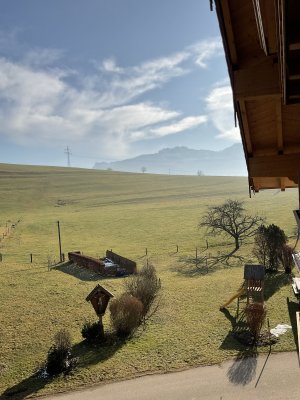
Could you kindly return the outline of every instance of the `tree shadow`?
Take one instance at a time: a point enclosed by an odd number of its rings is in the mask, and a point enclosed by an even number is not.
[[[265,274],[264,287],[264,297],[266,302],[270,297],[271,297],[281,288],[287,285],[291,285],[292,281],[292,276],[289,274],[284,273],[286,272],[268,272]]]
[[[215,272],[217,269],[217,267],[210,268],[208,260],[206,262],[206,257],[200,257],[196,258],[191,256],[179,256],[178,259],[179,265],[178,263],[175,267],[171,268],[176,271],[178,274],[190,277],[202,275],[204,275]]]
[[[112,357],[126,342],[129,338],[119,338],[113,333],[109,332],[105,334],[105,339],[104,341],[92,344],[85,340],[72,346],[72,357],[78,357],[78,363],[77,368],[85,368],[106,360]],[[38,375],[40,373],[35,373],[11,387],[6,389],[0,396],[0,398],[6,399],[22,400],[37,393],[48,384],[52,382],[55,378],[44,378]]]
[[[232,253],[214,256],[209,257],[205,256],[198,257],[196,258],[192,256],[182,256],[178,257],[179,265],[177,265],[173,268],[178,274],[191,277],[201,275],[205,275],[216,271],[222,268],[235,267],[240,267],[247,259],[243,256],[235,255],[235,250]]]
[[[242,385],[244,386],[250,383],[256,375],[257,363],[257,350],[255,346],[253,347],[247,348],[239,352],[235,359],[233,363],[229,368],[227,372],[227,376],[230,382],[235,385]]]
[[[246,259],[244,256],[233,254],[237,251],[234,250],[234,251],[228,254],[219,255],[212,258],[211,263],[210,261],[210,266],[212,266],[220,264],[224,266],[225,267],[237,267],[244,263],[245,263]]]
[[[74,277],[82,281],[96,281],[101,280],[108,279],[108,277],[105,277],[97,273],[80,266],[69,261],[58,264],[58,265],[53,268],[51,268],[64,273],[65,273]],[[109,279],[113,278],[114,277],[109,277]]]
[[[298,334],[297,327],[296,312],[299,311],[299,304],[294,301],[290,301],[290,300],[287,296],[287,304],[289,315],[290,321],[292,328],[293,335],[296,348],[299,352],[298,345]]]

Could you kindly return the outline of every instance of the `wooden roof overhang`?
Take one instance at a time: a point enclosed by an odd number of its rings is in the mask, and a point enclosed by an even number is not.
[[[238,119],[248,171],[250,189],[256,191],[261,189],[278,188],[283,189],[297,186],[300,172],[300,0],[215,0],[216,9],[218,18],[233,91],[234,106]]]

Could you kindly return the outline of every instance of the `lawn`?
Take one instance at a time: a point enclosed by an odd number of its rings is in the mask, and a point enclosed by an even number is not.
[[[249,212],[262,214],[267,221],[283,228],[294,245],[296,225],[291,211],[297,207],[297,190],[261,192],[249,200],[247,179],[239,177],[177,176],[123,173],[66,168],[19,166],[0,164],[0,251],[2,258],[0,265],[0,295],[1,303],[0,326],[0,394],[8,390],[13,395],[9,398],[21,398],[77,388],[87,385],[151,373],[221,362],[236,355],[243,348],[230,336],[237,303],[233,302],[226,313],[219,312],[219,306],[237,291],[242,282],[244,262],[256,262],[252,255],[252,242],[244,243],[235,258],[230,259],[228,265],[218,262],[212,265],[212,258],[228,253],[234,246],[224,237],[208,237],[197,225],[208,205],[217,204],[229,198],[243,200]],[[159,309],[131,340],[120,342],[110,347],[91,348],[81,339],[81,327],[86,319],[97,320],[92,308],[84,299],[98,282],[116,295],[122,292],[124,279],[99,279],[75,268],[48,271],[47,259],[58,260],[59,254],[57,231],[57,220],[60,221],[63,252],[78,250],[93,256],[103,256],[107,248],[137,262],[139,268],[149,259],[155,265],[162,284]],[[79,366],[73,374],[48,381],[34,378],[34,371],[44,361],[54,335],[60,328],[67,328],[72,334],[75,355],[80,357]],[[288,278],[283,272],[266,279],[266,302],[270,326],[294,322],[295,303]],[[281,337],[279,342],[273,346],[273,351],[289,351],[295,349],[294,330]],[[205,263],[195,266],[196,247],[200,259],[205,255],[210,258],[208,271]],[[104,318],[105,330],[110,328],[109,315]],[[206,250],[206,239],[210,246]],[[13,223],[16,227],[8,229]]]

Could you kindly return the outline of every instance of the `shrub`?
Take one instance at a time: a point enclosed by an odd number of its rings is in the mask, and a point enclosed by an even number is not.
[[[245,310],[246,316],[247,324],[255,340],[256,342],[257,340],[260,332],[266,316],[266,310],[265,306],[261,303],[253,303],[247,305]]]
[[[127,293],[138,299],[142,302],[143,306],[143,315],[145,316],[148,312],[155,298],[160,287],[160,281],[157,277],[155,267],[151,264],[146,264],[137,275],[132,276],[126,280],[125,285]]]
[[[140,300],[126,293],[118,299],[113,299],[110,304],[111,320],[113,326],[119,336],[127,336],[131,334],[136,327],[140,324],[143,313],[143,305]]]
[[[61,373],[67,373],[74,368],[77,363],[77,359],[71,357],[71,338],[70,334],[67,330],[63,329],[55,334],[54,339],[54,344],[50,348],[48,352],[45,368],[45,371],[51,376],[57,375]]]
[[[273,224],[269,225],[270,226],[261,225],[258,230],[255,236],[255,242],[253,252],[256,257],[261,264],[265,265],[267,269],[277,271],[279,266],[282,261],[282,254],[283,248],[286,244],[287,238],[283,230],[277,226]]]
[[[293,264],[293,256],[292,258],[293,251],[291,247],[287,245],[284,245],[282,249],[282,255],[281,253],[282,263],[283,265],[286,273],[291,273],[291,271]]]
[[[83,338],[90,342],[96,341],[100,340],[100,331],[99,322],[94,322],[86,321],[83,325],[81,332]]]

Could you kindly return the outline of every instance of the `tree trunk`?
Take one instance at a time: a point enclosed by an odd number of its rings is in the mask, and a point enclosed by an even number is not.
[[[240,248],[239,237],[235,237],[235,250],[238,250]]]

